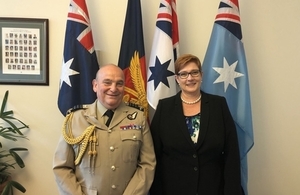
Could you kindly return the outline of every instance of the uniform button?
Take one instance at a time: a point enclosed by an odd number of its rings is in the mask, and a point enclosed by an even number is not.
[[[199,169],[196,167],[194,167],[194,170],[197,171]]]
[[[109,133],[111,133],[113,131],[109,129],[108,132]]]
[[[111,170],[115,171],[116,167],[115,166],[111,166]]]
[[[110,151],[114,151],[115,149],[112,145],[110,148]]]
[[[193,154],[193,158],[197,158],[197,155],[195,154]]]
[[[116,189],[116,186],[114,185],[111,186],[112,189]]]
[[[133,139],[136,139],[136,136],[134,134]]]

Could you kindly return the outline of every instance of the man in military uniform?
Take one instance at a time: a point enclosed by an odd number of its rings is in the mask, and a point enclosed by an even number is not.
[[[59,142],[54,158],[53,169],[60,195],[146,195],[152,183],[154,176],[154,172],[156,163],[152,139],[146,117],[142,111],[123,102],[124,86],[125,83],[123,71],[116,65],[110,64],[102,67],[97,73],[96,79],[93,82],[93,89],[97,95],[97,100],[92,104],[83,106],[82,109],[78,109],[70,112],[66,117],[63,127],[62,136]]]

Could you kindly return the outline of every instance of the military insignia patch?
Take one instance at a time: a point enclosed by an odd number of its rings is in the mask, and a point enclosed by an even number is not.
[[[127,102],[126,104],[131,107],[135,108],[139,110],[144,111],[144,108],[137,104],[131,103],[132,102]]]
[[[85,109],[89,106],[87,105],[77,105],[73,107],[68,110],[66,114],[70,114],[70,113],[80,109]]]
[[[133,112],[135,113],[129,114],[128,113],[127,117],[129,120],[133,120],[136,119],[138,113],[137,112]]]

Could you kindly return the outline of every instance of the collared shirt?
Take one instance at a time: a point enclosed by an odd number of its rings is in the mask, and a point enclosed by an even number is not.
[[[105,123],[108,119],[108,117],[109,116],[105,115],[105,113],[107,110],[99,101],[98,99],[96,102],[97,106],[97,110],[96,112],[97,116],[96,116],[97,118],[100,123],[105,124]]]

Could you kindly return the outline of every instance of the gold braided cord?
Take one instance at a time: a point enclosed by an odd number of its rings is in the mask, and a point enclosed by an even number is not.
[[[65,141],[69,144],[73,145],[82,143],[82,147],[80,147],[80,149],[79,153],[74,162],[75,162],[75,165],[78,165],[81,160],[84,153],[86,149],[90,138],[95,129],[95,125],[92,125],[86,128],[83,133],[79,137],[75,138],[74,137],[72,133],[71,123],[73,115],[73,113],[71,113],[67,115],[63,124],[62,131],[63,137]]]

